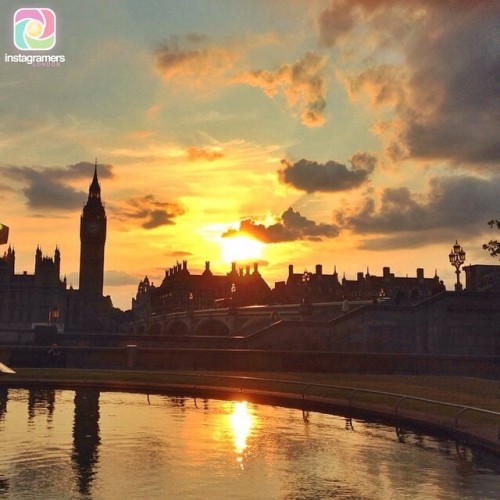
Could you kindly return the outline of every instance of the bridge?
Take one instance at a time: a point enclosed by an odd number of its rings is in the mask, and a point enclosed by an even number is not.
[[[313,303],[235,307],[230,307],[199,310],[190,310],[165,314],[153,314],[146,318],[133,322],[130,333],[141,335],[192,336],[247,336],[279,320],[288,321],[314,320],[323,321],[328,321],[345,313],[347,309],[352,310],[371,303],[371,301],[350,301],[349,303],[343,302]]]

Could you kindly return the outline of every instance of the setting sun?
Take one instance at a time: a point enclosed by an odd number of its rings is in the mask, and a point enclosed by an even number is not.
[[[250,237],[239,235],[237,236],[226,237],[220,239],[221,251],[221,256],[224,262],[227,263],[237,262],[242,263],[246,261],[255,260],[259,259],[262,255],[264,244]]]

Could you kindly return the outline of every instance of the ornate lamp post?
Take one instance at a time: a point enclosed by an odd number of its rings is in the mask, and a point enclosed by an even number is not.
[[[236,287],[235,283],[231,283],[230,293],[230,297],[229,312],[233,314],[237,313],[236,312]]]
[[[455,271],[457,276],[457,281],[455,285],[455,291],[462,291],[463,287],[460,281],[460,268],[464,263],[466,258],[466,254],[462,247],[459,245],[457,239],[456,242],[453,246],[449,255],[449,260],[451,265],[455,267]]]
[[[188,316],[192,316],[193,315],[194,305],[194,296],[192,292],[189,292],[188,296],[187,307],[187,312]]]
[[[311,278],[311,276],[309,272],[305,269],[303,274],[302,277],[302,283],[304,287],[304,303],[308,303],[309,301],[309,285]]]
[[[311,274],[305,269],[301,279],[304,290],[304,295],[302,305],[302,313],[307,316],[311,314],[311,305],[309,293],[309,285],[311,278]]]
[[[48,322],[49,326],[51,325],[52,321],[57,322],[57,321],[59,317],[59,308],[56,306],[55,306],[50,310],[49,311],[48,318]]]

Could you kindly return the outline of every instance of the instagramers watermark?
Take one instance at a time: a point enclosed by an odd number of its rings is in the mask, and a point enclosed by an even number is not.
[[[54,48],[56,44],[56,14],[52,9],[46,8],[33,8],[21,8],[16,11],[13,17],[13,41],[16,48],[23,52],[47,52]],[[4,61],[10,63],[24,63],[36,67],[48,67],[59,66],[65,62],[65,55],[41,54],[29,54],[23,53],[10,55],[5,53]]]
[[[22,51],[32,50],[35,51],[46,51],[51,49],[55,46],[56,40],[56,16],[53,10],[46,8],[21,8],[16,11],[14,15],[13,22],[14,43],[17,48]]]

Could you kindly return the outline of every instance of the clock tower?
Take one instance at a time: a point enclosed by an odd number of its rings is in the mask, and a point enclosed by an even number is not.
[[[101,200],[101,191],[97,174],[97,161],[96,161],[93,179],[90,185],[88,199],[83,209],[80,224],[80,239],[81,243],[80,260],[79,289],[87,304],[95,303],[99,303],[103,296],[104,252],[105,247],[107,219],[104,206]]]

